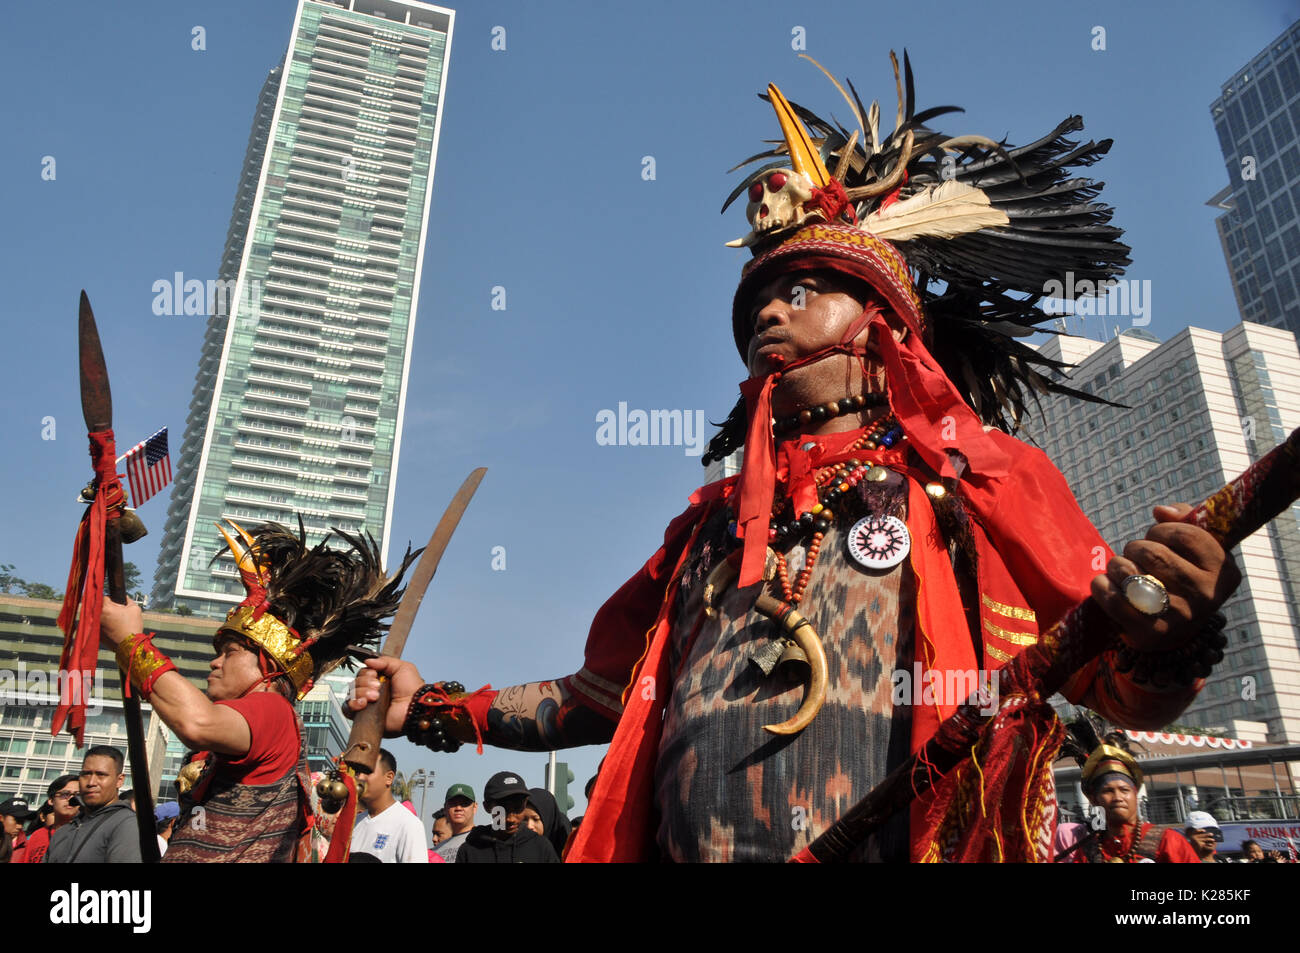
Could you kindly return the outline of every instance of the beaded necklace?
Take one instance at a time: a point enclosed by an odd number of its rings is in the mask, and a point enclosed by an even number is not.
[[[870,393],[845,398],[804,409],[791,416],[773,419],[773,430],[776,435],[793,432],[812,423],[818,423],[851,413],[855,413],[869,406],[879,406],[885,403],[887,398],[883,393]]]
[[[774,503],[774,516],[769,529],[769,541],[776,555],[776,569],[784,600],[793,607],[801,601],[819,555],[823,538],[835,520],[834,507],[864,479],[876,483],[887,478],[887,471],[882,467],[864,464],[860,459],[853,459],[819,469],[814,476],[819,500],[808,514],[782,523],[775,518],[775,513],[783,511],[790,505],[788,500],[780,499]],[[861,436],[846,448],[846,452],[892,447],[903,438],[901,428],[893,418],[887,418],[869,433]],[[781,549],[811,529],[813,533],[803,566],[793,586],[790,581],[788,562]]]
[[[1107,862],[1116,863],[1131,863],[1133,858],[1136,854],[1141,840],[1140,833],[1140,825],[1132,825],[1133,837],[1131,846],[1124,852],[1116,854],[1112,854],[1106,850],[1105,844],[1099,837],[1098,846]],[[1117,838],[1111,835],[1107,835],[1107,839],[1116,842],[1116,848],[1123,844],[1123,833]]]

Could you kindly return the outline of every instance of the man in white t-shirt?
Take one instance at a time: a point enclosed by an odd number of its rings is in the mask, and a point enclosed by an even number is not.
[[[374,773],[368,774],[358,773],[358,780],[366,783],[360,800],[367,813],[355,823],[351,840],[351,854],[355,857],[364,853],[384,863],[428,863],[428,850],[423,825],[419,818],[394,798],[391,789],[396,773],[396,761],[390,751],[381,748]]]

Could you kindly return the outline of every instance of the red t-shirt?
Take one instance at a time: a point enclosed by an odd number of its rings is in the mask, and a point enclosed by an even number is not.
[[[44,855],[48,849],[50,838],[50,829],[42,826],[27,839],[25,855],[20,862],[15,854],[14,862],[41,863]]]
[[[224,776],[242,784],[259,785],[276,782],[297,766],[301,750],[301,740],[293,707],[284,697],[274,692],[259,692],[238,699],[222,700],[214,703],[232,708],[244,718],[250,728],[250,750],[242,757],[222,756],[217,770]],[[201,752],[192,760],[203,760],[210,752]]]

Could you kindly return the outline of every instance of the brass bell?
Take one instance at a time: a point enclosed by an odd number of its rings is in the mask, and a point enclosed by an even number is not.
[[[338,813],[343,806],[343,801],[327,797],[320,797],[319,804],[320,809],[323,813],[332,815]]]
[[[124,508],[117,520],[121,541],[125,544],[133,543],[147,535],[148,530],[134,510],[128,508]]]
[[[205,762],[192,762],[184,765],[180,771],[175,783],[179,795],[183,796],[189,793],[201,776]]]

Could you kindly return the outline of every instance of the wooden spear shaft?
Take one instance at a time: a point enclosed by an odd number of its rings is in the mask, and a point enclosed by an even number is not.
[[[81,392],[84,418],[89,433],[112,430],[112,405],[108,374],[94,316],[84,289],[81,294],[79,312],[79,347]],[[119,669],[121,676],[123,705],[126,721],[129,761],[133,780],[140,851],[143,862],[156,862],[160,859],[154,820],[154,813],[139,697],[129,693],[129,677]],[[106,521],[104,544],[105,575],[111,600],[118,603],[126,603],[121,536],[117,519]],[[98,598],[100,593],[92,593],[88,598]]]

